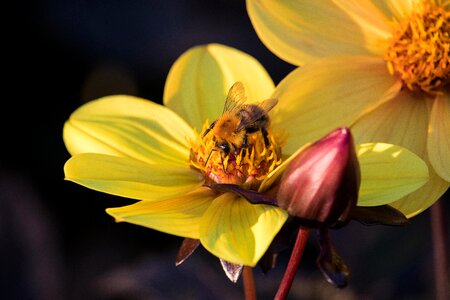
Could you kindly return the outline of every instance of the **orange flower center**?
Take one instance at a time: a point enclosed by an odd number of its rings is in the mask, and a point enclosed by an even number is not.
[[[206,184],[216,183],[237,184],[243,186],[248,189],[257,190],[262,180],[281,163],[281,139],[280,135],[274,135],[269,128],[266,143],[261,130],[241,136],[247,139],[246,146],[243,146],[227,153],[217,146],[214,135],[212,131],[205,135],[201,134],[197,134],[194,140],[190,141],[191,145],[190,163],[192,167],[198,170],[204,174]],[[208,128],[209,124],[205,122],[202,133]]]
[[[443,4],[437,4],[431,1],[429,2],[422,2],[420,11],[413,14],[400,23],[396,23],[396,27],[387,52],[385,54],[384,58],[390,73],[400,77],[404,85],[413,91],[422,91],[432,94],[437,94],[441,92],[444,86],[450,82],[450,16],[449,3]]]

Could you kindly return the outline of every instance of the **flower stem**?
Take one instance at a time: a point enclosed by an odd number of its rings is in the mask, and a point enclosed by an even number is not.
[[[245,299],[248,300],[256,300],[256,291],[254,281],[253,271],[251,267],[247,266],[244,266],[243,271],[243,280]]]
[[[295,244],[293,248],[289,262],[284,275],[281,282],[276,295],[275,296],[274,300],[282,300],[286,299],[293,282],[299,264],[305,248],[309,235],[309,229],[307,228],[300,227],[297,236]]]
[[[448,253],[447,249],[446,230],[444,212],[444,202],[442,198],[431,207],[431,220],[432,234],[433,246],[434,268],[435,279],[436,299],[439,300],[449,299],[449,287],[448,280],[449,276],[448,271],[448,264],[447,257]]]

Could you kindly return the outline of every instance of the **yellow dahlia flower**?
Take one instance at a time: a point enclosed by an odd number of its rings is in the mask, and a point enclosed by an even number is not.
[[[277,87],[274,96],[279,98],[281,103],[298,103],[294,113],[288,106],[279,105],[273,114],[304,125],[300,128],[287,128],[288,134],[301,143],[315,139],[338,126],[350,126],[356,143],[375,141],[400,145],[420,155],[430,166],[430,181],[419,190],[392,204],[410,218],[434,203],[449,187],[450,173],[450,1],[415,0],[407,1],[388,0],[382,1],[337,0],[315,1],[300,1],[247,0],[248,14],[259,37],[270,50],[285,61],[301,67],[294,71]]]
[[[72,114],[64,125],[64,141],[71,156],[64,168],[66,179],[95,190],[137,200],[133,205],[106,209],[116,220],[132,223],[182,237],[199,240],[204,247],[218,257],[231,263],[254,266],[265,252],[287,218],[287,212],[277,206],[264,204],[252,204],[236,193],[211,189],[204,185],[218,183],[232,183],[251,190],[261,192],[270,188],[275,178],[279,177],[289,160],[289,155],[295,152],[299,143],[288,136],[283,140],[282,130],[288,126],[303,127],[303,123],[290,124],[291,120],[281,117],[273,118],[272,126],[268,128],[267,141],[258,131],[248,135],[246,143],[252,146],[233,154],[233,159],[217,150],[213,134],[205,134],[210,123],[221,115],[228,90],[237,81],[241,81],[249,100],[257,102],[270,98],[274,90],[274,84],[264,68],[252,57],[235,49],[216,44],[191,48],[177,60],[169,72],[164,93],[164,106],[135,97],[122,95],[109,96],[84,104]],[[413,153],[392,144],[362,144],[357,150],[361,173],[361,186],[358,205],[380,205],[389,203],[422,186],[428,178],[426,165]],[[290,106],[295,113],[296,101],[282,105]]]

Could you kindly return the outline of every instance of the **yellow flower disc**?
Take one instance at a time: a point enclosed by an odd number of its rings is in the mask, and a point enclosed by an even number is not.
[[[443,86],[449,83],[450,77],[450,10],[430,1],[421,3],[423,7],[415,13],[401,22],[397,24],[389,47],[384,57],[387,63],[388,68],[391,74],[399,76],[403,82],[403,84],[413,91],[422,91],[432,94],[439,93]]]
[[[201,171],[205,176],[206,183],[222,183],[243,185],[247,188],[257,190],[262,180],[281,163],[281,141],[279,135],[273,135],[269,128],[267,139],[268,143],[266,144],[265,139],[260,131],[248,134],[248,146],[244,147],[242,146],[236,149],[227,153],[217,147],[214,135],[212,131],[205,134],[209,126],[207,121],[203,127],[202,134],[197,134],[196,138],[191,141],[191,166],[196,169]]]

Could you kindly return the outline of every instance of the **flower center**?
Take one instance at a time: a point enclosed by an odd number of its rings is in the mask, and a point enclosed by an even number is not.
[[[195,138],[191,141],[190,162],[192,167],[198,170],[204,174],[206,184],[218,183],[233,184],[237,184],[243,186],[248,189],[257,190],[262,180],[281,163],[281,139],[280,135],[273,135],[269,127],[266,138],[260,130],[252,133],[244,133],[239,134],[239,139],[247,139],[240,148],[234,148],[228,151],[222,148],[223,142],[219,145],[212,131],[206,134],[197,134]],[[203,133],[209,126],[208,121],[203,126]]]
[[[390,42],[390,46],[385,54],[384,58],[390,73],[399,76],[403,82],[403,84],[413,91],[423,91],[427,93],[434,94],[440,93],[444,85],[448,84],[450,80],[450,12],[448,8],[448,3],[441,5],[434,3],[434,1],[422,2],[420,12],[413,13],[410,17],[405,19],[402,23],[396,23],[397,27]]]

